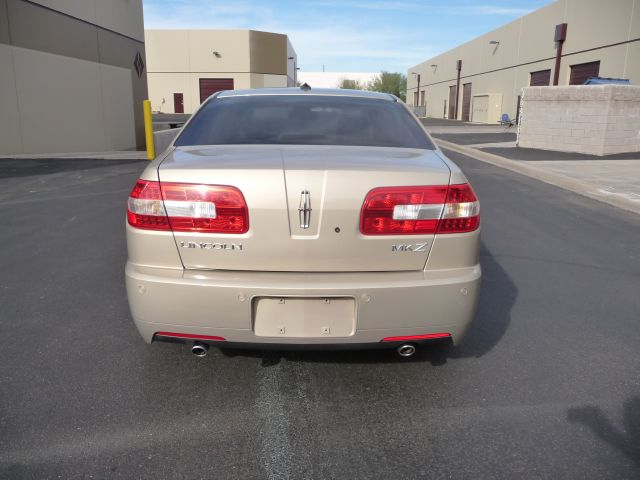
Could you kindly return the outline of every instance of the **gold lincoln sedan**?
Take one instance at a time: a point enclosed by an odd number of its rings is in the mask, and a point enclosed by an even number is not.
[[[144,170],[128,198],[126,286],[132,317],[144,340],[188,343],[195,355],[206,356],[209,346],[291,349],[330,348],[396,348],[400,356],[412,356],[418,345],[438,339],[459,344],[476,313],[481,273],[479,262],[480,212],[478,199],[461,170],[436,147],[416,117],[393,95],[349,90],[314,89],[307,87],[219,92],[208,99],[189,120],[170,147]]]

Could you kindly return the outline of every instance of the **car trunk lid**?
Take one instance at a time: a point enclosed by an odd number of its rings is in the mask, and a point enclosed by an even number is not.
[[[384,147],[267,145],[230,145],[226,146],[180,147],[172,152],[159,167],[159,181],[235,186],[244,194],[249,211],[249,231],[244,234],[209,234],[186,232],[173,232],[185,269],[198,269],[320,272],[327,271],[387,271],[420,270],[424,268],[434,235],[402,235],[368,236],[360,234],[360,214],[366,194],[376,187],[416,185],[449,185],[450,170],[433,150]]]

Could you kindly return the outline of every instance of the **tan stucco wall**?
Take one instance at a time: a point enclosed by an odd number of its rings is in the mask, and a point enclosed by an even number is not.
[[[23,153],[23,146],[19,116],[18,97],[16,93],[16,83],[13,65],[12,47],[0,43],[0,64],[5,67],[0,69],[0,104],[3,106],[0,109],[0,154]]]
[[[29,2],[18,0],[0,0],[0,126],[0,154],[87,152],[133,149],[143,144],[141,101],[148,96],[145,74],[139,77],[132,66],[136,53],[144,54],[144,43],[138,39],[143,31],[141,0],[116,0],[109,2],[98,0],[69,0]]]
[[[144,41],[143,11],[142,2],[127,0],[30,0],[36,3],[55,10],[134,38],[140,41]]]
[[[292,87],[296,85],[297,78],[298,74],[297,70],[298,66],[297,59],[297,54],[292,44],[287,37],[287,86]]]
[[[250,71],[255,73],[264,74],[287,75],[287,37],[283,35],[265,32],[249,31],[250,43]]]
[[[13,47],[14,76],[17,80],[15,90],[19,107],[19,121],[23,150],[3,153],[30,153],[100,151],[132,148],[136,145],[132,101],[130,70],[47,53],[34,50]],[[34,91],[46,93],[46,98],[42,95],[34,95]],[[103,85],[99,90],[95,85]]]
[[[287,58],[296,54],[286,35],[248,30],[145,30],[147,57],[149,95],[153,110],[168,113],[174,113],[173,93],[183,93],[184,113],[192,113],[200,105],[199,78],[233,78],[235,89],[242,89],[272,87],[285,87],[293,82],[287,76],[293,74],[293,62]],[[213,54],[214,50],[219,53],[219,57]]]
[[[502,111],[509,114],[512,118],[516,116],[517,98],[522,88],[529,85],[530,73],[539,70],[551,69],[552,80],[555,62],[556,48],[554,37],[555,25],[566,22],[568,26],[567,39],[564,45],[559,84],[568,85],[571,65],[600,60],[600,76],[608,77],[629,78],[632,83],[640,83],[640,41],[614,46],[607,46],[640,38],[640,0],[616,0],[608,3],[598,0],[559,0],[549,5],[440,55],[425,61],[409,69],[407,102],[412,104],[417,85],[417,77],[410,72],[415,72],[421,75],[420,90],[426,91],[427,115],[442,118],[444,101],[448,103],[449,85],[456,85],[456,60],[462,59],[461,86],[459,96],[458,119],[462,114],[462,83],[472,83],[472,95],[483,93],[496,93],[502,95]],[[498,46],[488,44],[491,40],[501,42]]]
[[[147,49],[147,64],[149,73],[183,72],[215,72],[222,73],[250,71],[249,54],[249,30],[145,30],[145,42]],[[220,58],[213,55],[214,50],[220,53]]]

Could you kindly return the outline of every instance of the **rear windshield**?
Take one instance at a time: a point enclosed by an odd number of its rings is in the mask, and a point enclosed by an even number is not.
[[[310,95],[254,95],[212,99],[200,109],[175,142],[175,146],[247,144],[343,145],[348,146],[372,146],[434,149],[433,145],[412,114],[396,102],[379,99]]]

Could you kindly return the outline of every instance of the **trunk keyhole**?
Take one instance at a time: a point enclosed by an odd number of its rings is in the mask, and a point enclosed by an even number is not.
[[[341,231],[339,227],[336,227],[335,230],[336,233],[340,233],[340,231]]]

